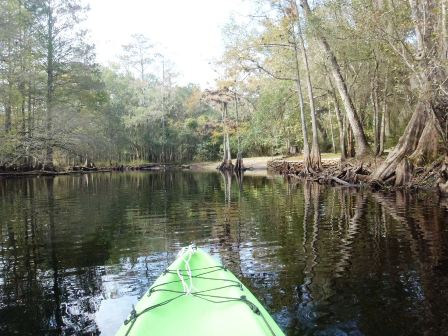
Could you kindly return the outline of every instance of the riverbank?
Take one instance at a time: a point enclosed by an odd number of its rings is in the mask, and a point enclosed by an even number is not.
[[[373,173],[382,163],[387,156],[365,158],[361,161],[356,159],[348,159],[341,162],[340,155],[332,153],[321,153],[322,165],[322,170],[312,174],[305,174],[303,156],[300,155],[287,157],[283,156],[243,158],[244,166],[249,169],[245,172],[245,175],[281,175],[293,179],[301,179],[310,180],[322,184],[335,185],[350,187],[365,187],[374,190],[382,190],[386,191],[395,190],[412,190],[437,191],[442,195],[448,195],[448,182],[444,181],[443,175],[446,170],[447,165],[442,158],[425,166],[411,167],[405,173],[401,173],[397,168],[397,172],[385,181],[379,181],[371,177]],[[221,162],[203,162],[191,164],[191,170],[196,171],[215,171]],[[405,183],[397,186],[396,179],[404,179]]]
[[[255,171],[266,170],[269,162],[275,160],[279,160],[285,157],[281,156],[265,156],[263,157],[259,157],[243,158],[243,162],[245,167],[250,171]],[[216,171],[217,167],[222,163],[218,161],[210,161],[212,162],[207,162],[191,163],[190,167],[192,171],[198,171],[207,172]]]
[[[296,156],[271,156],[255,157],[243,158],[243,162],[248,172],[266,170],[270,170],[276,173],[282,173],[272,168],[272,163],[279,162],[285,162],[293,166],[299,167],[303,161],[303,157],[301,154]],[[222,163],[218,161],[214,161],[212,162],[208,162],[192,163],[190,166],[191,170],[196,171],[216,171],[217,167]],[[329,163],[340,162],[339,154],[327,153],[322,153],[322,161],[326,163],[326,165]]]
[[[304,174],[304,159],[296,158],[283,158],[270,161],[267,164],[267,170],[290,178],[311,180],[323,184],[348,186],[349,187],[368,187],[374,190],[414,190],[437,191],[442,195],[448,195],[448,191],[446,179],[444,179],[447,165],[442,158],[424,166],[413,167],[411,163],[407,162],[409,166],[404,171],[399,167],[396,172],[385,181],[380,181],[372,177],[373,173],[383,162],[386,157],[374,157],[366,158],[361,161],[356,159],[350,159],[343,161],[336,157],[326,156],[325,153],[322,157],[322,170],[312,174]],[[395,182],[400,179],[400,184]]]
[[[120,172],[133,171],[163,171],[177,169],[183,170],[184,169],[190,169],[190,165],[178,164],[169,164],[147,163],[149,164],[129,165],[118,165],[106,167],[95,167],[75,166],[64,169],[52,171],[42,170],[31,170],[27,171],[9,170],[0,170],[0,178],[9,178],[30,177],[49,176],[70,175],[94,173]]]
[[[245,175],[264,176],[281,175],[293,179],[304,179],[328,185],[340,185],[350,187],[366,187],[376,190],[392,190],[397,189],[438,191],[444,195],[448,195],[448,179],[444,180],[444,174],[447,164],[441,159],[423,167],[412,167],[405,177],[399,176],[407,181],[402,185],[398,186],[395,182],[398,172],[385,181],[379,181],[372,178],[372,174],[382,163],[385,157],[376,157],[366,158],[361,161],[354,159],[349,159],[341,162],[339,154],[329,153],[322,153],[322,171],[310,174],[305,174],[303,156],[271,156],[244,158],[243,163],[246,168]],[[31,177],[64,175],[109,172],[146,171],[189,170],[196,172],[215,172],[221,162],[203,162],[187,164],[168,164],[146,163],[126,165],[118,165],[107,167],[90,167],[78,166],[70,167],[64,170],[54,171],[37,170],[31,171],[0,171],[0,178],[10,178]]]

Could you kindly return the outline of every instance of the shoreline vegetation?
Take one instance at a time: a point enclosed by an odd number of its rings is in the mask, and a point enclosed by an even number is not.
[[[303,156],[284,156],[244,158],[245,166],[249,172],[254,171],[266,170],[267,174],[271,173],[298,180],[301,179],[334,186],[357,187],[368,187],[375,191],[380,190],[386,191],[395,190],[399,190],[416,191],[420,190],[431,191],[436,191],[442,196],[448,195],[444,181],[444,172],[446,168],[446,163],[441,159],[435,161],[431,164],[426,166],[412,168],[412,172],[401,178],[400,173],[396,174],[391,179],[384,181],[377,180],[373,174],[375,170],[383,164],[387,156],[380,157],[364,158],[362,161],[354,158],[351,159],[341,160],[339,154],[327,153],[321,153],[322,166],[320,172],[305,173],[305,161]],[[192,171],[212,171],[218,169],[220,162],[205,162],[191,164]],[[395,183],[398,177],[401,183]]]
[[[190,169],[190,165],[182,164],[170,164],[147,163],[145,164],[139,164],[131,165],[133,164],[106,166],[97,167],[93,165],[85,166],[76,166],[64,169],[51,171],[45,170],[31,170],[27,171],[11,170],[0,170],[0,178],[30,177],[45,176],[53,176],[77,174],[95,173],[118,172],[141,171],[163,171],[176,169],[183,170]]]
[[[377,191],[386,191],[397,190],[416,191],[421,190],[432,191],[436,191],[442,196],[448,196],[443,174],[445,165],[442,160],[435,161],[431,165],[424,167],[417,167],[412,169],[412,173],[407,173],[405,177],[395,176],[390,180],[382,181],[375,178],[374,171],[383,164],[386,158],[380,158],[376,157],[369,160],[363,160],[351,159],[342,161],[341,159],[322,159],[322,170],[311,174],[304,174],[304,161],[291,161],[286,158],[275,160],[268,162],[268,170],[289,178],[302,179],[310,180],[322,184],[326,184],[336,186],[338,185],[348,187],[367,187]],[[404,182],[396,183],[397,178],[403,178]]]
[[[305,163],[303,155],[287,156],[267,156],[244,158],[245,170],[245,175],[266,175],[271,174],[280,175],[290,179],[314,181],[320,184],[349,187],[367,187],[377,191],[403,190],[412,191],[422,190],[431,191],[437,191],[443,196],[448,195],[441,184],[443,177],[441,173],[445,164],[441,159],[428,166],[414,168],[411,175],[406,178],[406,183],[399,185],[395,185],[393,180],[384,182],[375,180],[372,174],[375,170],[382,165],[386,157],[374,157],[369,160],[365,159],[362,161],[354,159],[341,160],[339,154],[329,153],[322,153],[322,166],[321,171],[310,174],[304,174],[304,167]],[[220,161],[210,161],[208,162],[195,162],[187,164],[170,164],[148,163],[95,167],[94,165],[88,166],[76,166],[58,171],[35,170],[31,171],[0,171],[0,179],[7,178],[51,176],[110,172],[149,171],[187,170],[195,172],[213,172],[220,171]]]
[[[446,0],[427,0],[395,3],[391,11],[390,4],[352,1],[339,6],[332,2],[310,3],[306,0],[262,1],[252,9],[247,21],[230,20],[224,29],[223,54],[212,64],[219,77],[206,89],[194,83],[179,85],[176,67],[146,35],[134,34],[122,48],[114,64],[101,66],[82,23],[88,16],[88,9],[80,0],[66,1],[61,0],[32,2],[13,0],[0,3],[0,19],[3,23],[0,38],[0,173],[8,175],[54,175],[67,166],[66,173],[83,173],[93,171],[172,169],[178,163],[220,160],[219,171],[239,174],[252,166],[245,157],[301,153],[300,159],[278,159],[269,164],[270,170],[284,175],[346,186],[368,185],[375,189],[434,189],[448,195],[448,32]],[[325,159],[325,152],[341,153],[333,163]],[[154,161],[154,166],[139,165]]]

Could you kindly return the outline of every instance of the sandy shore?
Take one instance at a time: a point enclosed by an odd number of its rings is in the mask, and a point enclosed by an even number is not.
[[[243,162],[245,166],[251,170],[267,170],[267,162],[272,160],[281,158],[280,156],[272,157],[261,157],[243,158]],[[196,171],[215,171],[218,166],[219,166],[220,162],[201,162],[199,163],[194,163],[190,165],[191,170]]]
[[[299,162],[303,161],[303,156],[299,155],[300,156],[292,156],[288,157],[282,156],[269,156],[259,157],[243,158],[244,166],[250,170],[246,173],[254,172],[254,173],[258,172],[259,173],[267,170],[267,162],[274,160],[279,160],[291,162]],[[216,168],[219,166],[220,162],[206,162],[194,163],[190,164],[191,170],[196,171],[216,171]],[[339,154],[327,153],[322,153],[322,160],[330,160],[339,159]]]

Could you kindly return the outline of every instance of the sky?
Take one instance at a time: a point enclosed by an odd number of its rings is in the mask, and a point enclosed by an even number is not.
[[[146,36],[157,46],[157,50],[165,55],[175,64],[175,68],[179,75],[177,82],[181,85],[192,83],[200,84],[202,88],[212,87],[214,82],[218,75],[209,63],[219,58],[223,51],[222,29],[232,15],[240,16],[247,13],[248,1],[239,0],[85,0],[90,7],[87,22],[91,40],[96,44],[97,61],[106,66],[111,61],[117,60],[122,45],[128,43],[132,34],[140,33]]]

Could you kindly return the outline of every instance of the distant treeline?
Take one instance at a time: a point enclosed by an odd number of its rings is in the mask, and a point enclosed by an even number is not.
[[[238,156],[303,152],[307,174],[322,170],[320,151],[338,151],[343,159],[381,156],[387,149],[395,147],[381,166],[371,176],[376,179],[391,182],[398,167],[412,172],[412,167],[430,164],[447,154],[448,65],[447,0],[327,1],[309,4],[306,0],[273,0],[254,1],[253,14],[244,19],[232,19],[225,29],[225,52],[218,65],[222,75],[216,90],[203,91],[196,85],[177,86],[174,67],[143,35],[134,35],[115,65],[105,68],[95,64],[94,48],[86,39],[82,24],[88,13],[79,0],[1,0],[0,5],[0,121],[0,167],[25,167],[50,169],[56,166],[96,163],[113,164],[133,161],[180,162],[221,158],[225,161]]]
[[[129,45],[123,46],[123,52],[117,63],[109,68],[99,66],[95,61],[94,46],[89,44],[82,28],[82,21],[86,18],[87,10],[76,0],[39,1],[1,0],[0,8],[0,169],[45,169],[62,168],[66,166],[92,163],[108,165],[133,161],[178,162],[217,159],[221,144],[221,131],[220,114],[203,101],[201,89],[196,85],[176,86],[173,65],[153,48],[146,37],[134,35]]]

